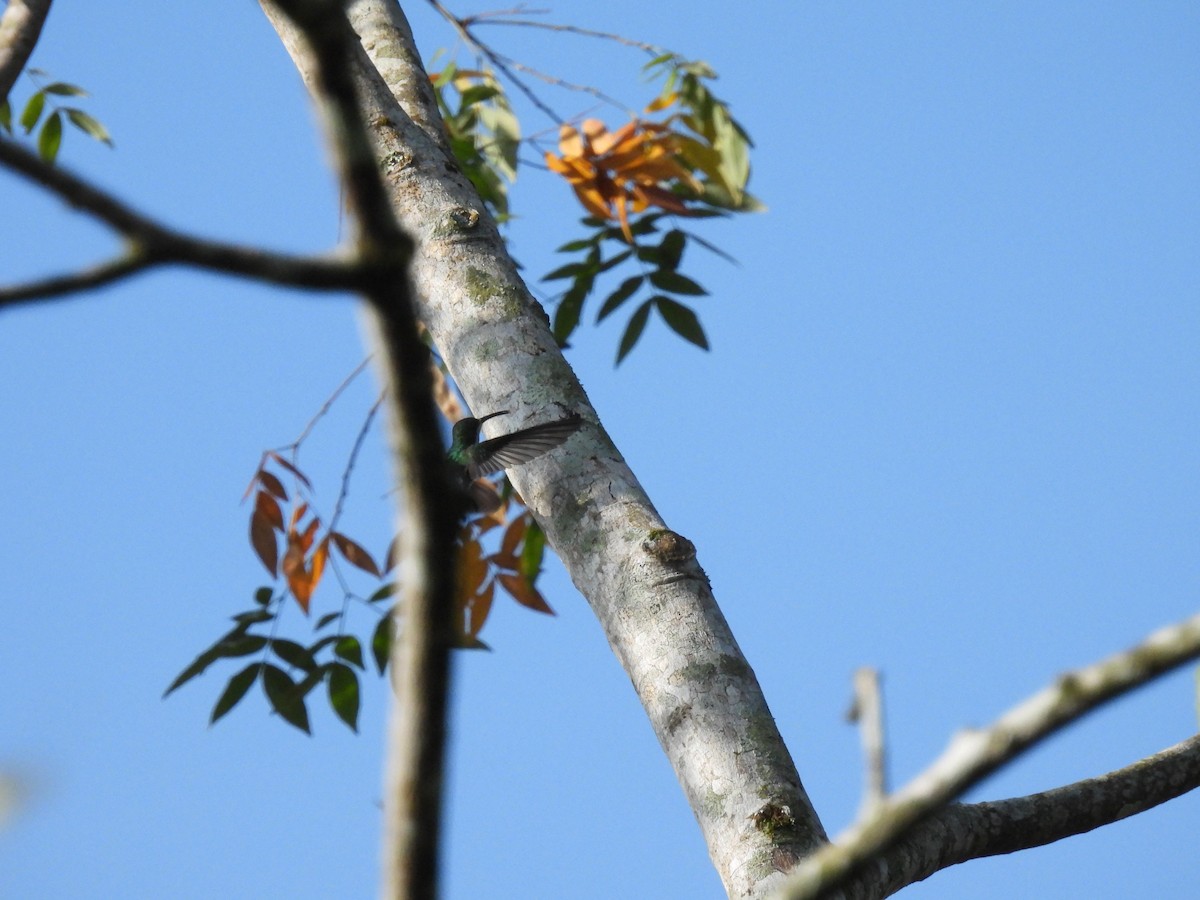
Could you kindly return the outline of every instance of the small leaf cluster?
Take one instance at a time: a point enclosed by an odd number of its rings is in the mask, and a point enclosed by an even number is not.
[[[661,93],[648,109],[656,111],[678,105],[681,110],[668,118],[667,123],[683,125],[688,131],[680,134],[678,142],[679,152],[693,172],[701,177],[703,184],[698,200],[713,207],[739,212],[760,211],[765,207],[745,190],[750,177],[750,150],[753,144],[745,130],[732,115],[728,106],[710,91],[706,82],[717,78],[716,72],[704,61],[691,61],[671,52],[652,59],[643,69],[652,77],[665,76]]]
[[[452,61],[442,71],[430,75],[438,105],[443,117],[451,148],[462,169],[498,222],[502,223],[509,218],[508,183],[516,181],[517,155],[521,139],[520,125],[499,82],[491,71],[460,69]]]
[[[478,636],[490,613],[497,584],[520,604],[532,610],[553,615],[553,611],[534,584],[541,571],[545,548],[545,535],[528,510],[508,520],[498,549],[489,555],[485,552],[481,539],[492,529],[505,524],[505,509],[493,514],[465,523],[459,535],[458,599],[455,621],[455,645],[465,649],[490,649]]]
[[[323,522],[303,496],[298,496],[286,523],[281,503],[289,502],[289,495],[280,478],[266,467],[272,463],[287,471],[296,481],[295,492],[312,490],[311,482],[298,467],[273,450],[264,456],[247,492],[254,494],[255,500],[250,522],[250,541],[256,554],[273,579],[283,574],[291,593],[307,615],[312,596],[323,575],[332,545],[348,563],[378,578],[394,566],[395,545],[389,552],[385,568],[381,569],[367,550],[346,535],[330,527],[322,538],[316,539]],[[285,549],[281,562],[279,552],[281,538]]]
[[[665,214],[656,212],[647,214],[631,222],[632,247],[621,228],[594,218],[583,219],[583,224],[593,230],[590,236],[563,244],[557,252],[583,254],[582,260],[565,265],[544,276],[545,281],[571,279],[571,285],[561,297],[555,312],[553,329],[556,340],[565,348],[581,319],[585,302],[593,293],[599,276],[628,262],[640,270],[626,277],[604,297],[596,314],[596,322],[600,323],[637,296],[642,297],[627,320],[617,351],[616,361],[618,365],[632,350],[642,335],[652,311],[656,311],[669,328],[682,338],[702,349],[709,350],[709,343],[695,310],[675,298],[705,296],[709,292],[694,279],[682,273],[680,267],[689,239],[723,256],[722,251],[692,233],[676,228],[661,233],[658,228]],[[605,248],[612,245],[617,252],[605,257]]]
[[[55,162],[62,144],[64,118],[76,128],[94,139],[111,147],[113,142],[105,126],[84,110],[74,106],[60,106],[53,101],[54,97],[85,97],[89,95],[83,88],[67,82],[55,81],[36,90],[26,102],[15,122],[27,136],[38,130],[36,141],[39,155],[48,163]],[[0,128],[10,135],[14,134],[13,110],[7,98],[0,105]],[[48,73],[37,69],[29,69],[28,73],[35,78],[48,77]]]
[[[401,541],[392,540],[382,566],[358,543],[324,522],[312,509],[313,484],[297,463],[274,451],[265,452],[245,495],[254,497],[249,533],[252,550],[273,579],[282,580],[282,591],[267,586],[255,591],[255,608],[232,616],[235,625],[195,658],[166,689],[168,695],[218,662],[260,655],[230,676],[211,713],[212,724],[232,710],[258,682],[272,710],[288,723],[311,734],[308,703],[314,690],[323,684],[332,710],[347,726],[356,731],[360,704],[360,672],[365,672],[364,647],[368,649],[380,676],[385,672],[390,656],[393,626],[390,600],[398,590],[397,580],[384,581],[399,562]],[[508,486],[495,512],[465,521],[459,535],[458,589],[455,620],[455,646],[466,649],[489,649],[479,636],[488,618],[497,586],[528,609],[554,614],[535,585],[544,558],[545,535]],[[276,635],[290,596],[307,616],[311,613],[316,589],[327,571],[337,572],[344,591],[339,608],[316,617],[308,643]],[[352,593],[339,569],[339,559],[382,583],[368,597]],[[356,635],[348,623],[351,600],[372,610],[374,623],[368,634]],[[499,547],[490,553],[483,545],[489,534],[500,535]]]
[[[644,70],[653,77],[665,77],[659,96],[645,108],[649,114],[675,109],[664,121],[652,126],[635,119],[630,137],[611,150],[612,137],[596,123],[586,122],[583,137],[573,130],[554,169],[564,175],[591,216],[581,221],[591,234],[558,247],[558,252],[584,254],[581,260],[559,267],[542,278],[547,281],[570,279],[570,286],[559,296],[553,324],[556,339],[564,348],[581,321],[585,302],[596,292],[602,297],[595,319],[598,324],[621,308],[631,309],[617,347],[617,365],[636,347],[654,311],[681,338],[707,351],[709,343],[696,311],[678,298],[704,296],[709,292],[695,279],[680,270],[687,243],[693,242],[731,261],[726,253],[692,232],[675,227],[660,235],[660,221],[667,215],[703,218],[764,209],[746,189],[750,176],[750,138],[725,105],[706,84],[717,75],[707,64],[668,53],[649,61]],[[644,183],[630,189],[630,198],[624,202],[617,189],[634,178],[623,173],[662,174],[657,191]],[[601,276],[628,262],[640,268],[600,293],[596,290]],[[637,160],[638,143],[631,141],[639,129],[656,137],[639,145],[653,160]],[[659,158],[665,147],[672,153],[670,164]],[[619,245],[606,257],[608,243]],[[630,131],[629,124],[613,136]],[[629,211],[643,213],[634,219]]]
[[[254,593],[255,608],[232,616],[235,625],[188,665],[167,688],[164,698],[220,660],[259,655],[259,659],[246,665],[230,678],[211,711],[210,724],[214,724],[235,707],[258,682],[272,710],[287,723],[307,733],[311,733],[307,702],[313,690],[324,683],[330,705],[341,721],[356,732],[360,705],[359,671],[366,671],[362,644],[356,635],[340,633],[320,637],[308,646],[272,635],[276,618],[284,604],[285,596],[276,596],[270,587],[261,587]],[[386,667],[390,635],[390,614],[383,614],[370,646],[377,670],[382,673]],[[335,612],[316,623],[318,632],[339,617]],[[368,602],[377,603],[390,597],[390,590],[379,590]],[[269,625],[272,630],[265,634],[253,629]]]

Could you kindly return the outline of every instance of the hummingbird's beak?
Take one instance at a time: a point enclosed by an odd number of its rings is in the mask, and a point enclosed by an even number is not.
[[[503,410],[487,415],[483,416],[478,419],[479,424],[481,425],[488,420],[495,417],[509,414],[511,412],[507,410]]]

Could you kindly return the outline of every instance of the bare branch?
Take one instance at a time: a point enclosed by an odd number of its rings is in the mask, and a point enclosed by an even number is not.
[[[1052,733],[1116,697],[1200,656],[1200,614],[1176,625],[1160,630],[1132,649],[1058,678],[1056,682],[1010,710],[987,729],[962,731],[952,739],[946,750],[929,768],[881,805],[873,817],[857,824],[799,865],[777,897],[798,900],[823,896],[840,887],[852,870],[873,855],[881,852],[916,823]]]
[[[640,49],[653,56],[660,56],[670,52],[656,45],[622,36],[618,34],[589,29],[571,25],[548,23],[530,19],[503,19],[495,17],[509,11],[495,14],[479,14],[465,19],[464,23],[468,25],[478,24],[512,26],[536,28],[611,41],[627,46]],[[526,14],[539,13],[543,10],[527,10]],[[521,12],[519,9],[510,12]]]
[[[62,168],[48,163],[15,141],[0,138],[0,163],[59,196],[62,200],[117,230],[129,244],[126,252],[106,262],[72,273],[0,288],[0,306],[64,296],[130,276],[150,266],[170,263],[188,265],[223,273],[244,276],[276,284],[312,290],[354,290],[376,277],[369,267],[334,258],[296,256],[199,238],[181,233],[137,211],[104,190]]]
[[[1045,792],[1000,801],[971,804],[953,804],[939,810],[905,833],[895,844],[857,869],[841,887],[847,897],[885,897],[944,868],[978,858],[1010,853],[1044,845],[1136,815],[1200,787],[1200,734],[1158,753],[1110,773]]]
[[[69,273],[26,282],[0,288],[0,309],[25,302],[62,298],[115,282],[152,266],[156,262],[140,251],[132,250],[101,263]]]
[[[24,68],[37,42],[50,7],[51,0],[9,0],[0,19],[0,102],[7,98],[16,79]]]
[[[469,28],[469,20],[459,19],[438,0],[427,0],[431,5],[453,26],[463,40],[484,56],[514,84],[536,108],[557,124],[564,124],[566,120],[540,99],[534,91],[513,73],[505,61],[491,48],[474,37]]]
[[[886,748],[883,719],[883,707],[879,671],[873,668],[862,667],[855,671],[853,679],[854,698],[847,716],[849,720],[858,724],[863,751],[865,775],[864,793],[858,816],[859,820],[866,820],[885,801],[887,793]]]

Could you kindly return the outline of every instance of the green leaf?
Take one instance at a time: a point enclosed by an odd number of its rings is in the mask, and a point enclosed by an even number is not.
[[[632,248],[624,251],[601,263],[596,272],[602,272],[607,271],[629,258],[633,252]]]
[[[600,232],[589,238],[575,240],[562,245],[556,249],[556,252],[577,252],[597,245],[603,236]]]
[[[220,657],[235,657],[248,655],[262,649],[268,641],[264,636],[230,632],[229,636],[223,639],[214,646]]]
[[[261,649],[266,643],[266,638],[255,635],[247,635],[236,628],[224,636],[202,653],[178,675],[163,694],[164,698],[193,678],[201,674],[218,659],[248,655]]]
[[[231,617],[232,620],[244,626],[250,625],[272,620],[275,615],[266,609],[258,609],[237,614]]]
[[[394,581],[382,586],[373,593],[368,599],[368,603],[375,603],[393,596],[397,590],[397,585]]]
[[[334,654],[361,669],[365,669],[361,644],[357,638],[351,635],[347,635],[340,638],[334,646]]]
[[[288,723],[310,735],[311,733],[307,710],[300,687],[281,669],[271,664],[262,664],[262,679],[264,692],[273,709]]]
[[[63,96],[89,96],[87,91],[76,85],[64,82],[55,82],[42,89],[47,94],[51,94]]]
[[[210,719],[210,725],[214,724],[234,707],[244,696],[251,686],[257,679],[262,667],[262,663],[253,663],[242,670],[232,677],[215,704]]]
[[[659,246],[661,253],[661,264],[664,269],[674,270],[678,268],[687,240],[685,233],[677,229],[673,229],[664,236]]]
[[[105,126],[85,111],[75,108],[66,108],[65,112],[73,125],[94,139],[112,147],[113,143],[111,136]]]
[[[644,279],[641,275],[628,278],[606,299],[597,316],[597,323],[601,321],[614,311],[638,290]]]
[[[500,93],[499,89],[495,86],[484,84],[477,84],[471,86],[461,93],[461,98],[460,109],[465,109],[472,105],[485,101],[494,97]]]
[[[283,661],[308,673],[314,671],[318,666],[310,650],[291,640],[277,638],[271,641],[271,651]]]
[[[569,278],[573,278],[581,273],[594,272],[594,267],[584,262],[577,262],[564,265],[552,271],[540,279],[542,281],[548,281]]]
[[[58,155],[62,140],[62,117],[60,111],[54,111],[41,128],[38,140],[38,148],[39,154],[47,163],[53,163]]]
[[[273,589],[270,587],[261,587],[255,591],[254,598],[256,603],[264,607],[269,606],[273,598]]]
[[[29,98],[18,122],[27,134],[31,133],[43,111],[45,103],[45,93],[39,90]]]
[[[378,672],[382,675],[386,669],[389,659],[392,636],[392,613],[390,609],[376,627],[372,637],[371,648]]]
[[[648,300],[641,304],[631,317],[627,325],[619,346],[615,365],[619,365],[632,349],[640,338],[647,322],[649,315],[652,301]]]
[[[327,684],[330,702],[336,713],[351,730],[357,732],[357,721],[360,705],[360,694],[357,674],[349,667],[340,663],[332,663],[328,668]]]
[[[163,699],[169,695],[188,681],[201,674],[214,662],[221,657],[216,644],[202,653],[177,676],[163,694]]]
[[[12,111],[9,101],[6,99],[0,102],[0,127],[6,132],[12,134]]]
[[[519,573],[532,585],[540,572],[544,555],[545,535],[541,528],[536,522],[531,520],[527,527],[523,542],[522,551],[518,567]]]
[[[595,280],[590,276],[577,280],[570,290],[568,290],[559,303],[555,313],[553,332],[556,340],[560,346],[565,346],[568,339],[578,325],[581,316],[583,303]]]
[[[667,297],[657,296],[656,301],[657,309],[668,326],[680,336],[697,346],[705,350],[709,350],[709,343],[696,314],[693,310]]]
[[[660,269],[650,273],[649,277],[652,284],[659,289],[679,294],[697,296],[708,295],[707,290],[693,280],[675,271]]]
[[[662,250],[658,245],[653,246],[639,246],[637,249],[637,256],[640,261],[654,264],[656,268],[663,266]]]
[[[341,617],[342,613],[339,611],[335,611],[324,615],[318,619],[314,626],[314,631],[318,631],[326,626],[331,622]]]

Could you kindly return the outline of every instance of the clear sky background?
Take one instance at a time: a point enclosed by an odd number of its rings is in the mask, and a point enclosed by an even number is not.
[[[630,361],[613,371],[619,322],[584,327],[569,355],[607,427],[672,528],[691,538],[830,832],[854,818],[862,782],[857,733],[843,719],[856,666],[883,669],[894,780],[908,780],[963,726],[984,724],[1067,668],[1090,663],[1197,609],[1200,410],[1200,9],[1193,3],[654,3],[617,1],[560,6],[552,19],[623,32],[708,61],[757,147],[752,188],[771,211],[703,227],[740,265],[691,255],[686,268],[713,292],[697,304],[714,350],[700,353],[653,323]],[[171,269],[81,299],[0,314],[0,601],[2,608],[0,764],[26,780],[28,800],[0,837],[0,896],[18,898],[363,898],[376,893],[384,685],[369,678],[358,737],[318,705],[311,739],[273,719],[257,693],[210,731],[208,711],[234,667],[218,668],[163,702],[162,690],[264,582],[238,501],[263,449],[288,443],[363,354],[353,300],[299,295]],[[542,582],[556,618],[499,603],[483,636],[495,650],[458,657],[445,872],[447,898],[717,897],[721,890],[692,817],[630,687],[584,602],[554,562]],[[253,3],[129,3],[57,3],[32,64],[92,91],[87,107],[113,131],[115,152],[68,132],[61,158],[143,209],[199,233],[300,251],[326,249],[338,240],[337,202],[298,76]],[[1193,897],[1200,875],[1200,796],[1190,796],[1118,825],[1037,851],[959,866],[910,889],[911,897]],[[1197,730],[1193,669],[1108,707],[978,787],[971,800],[1016,796],[1108,771],[1179,741]],[[95,260],[113,248],[111,237],[0,172],[0,281]],[[636,107],[650,99],[634,52],[546,33],[495,29],[487,33],[506,53],[575,81],[598,83]],[[514,190],[513,248],[532,277],[551,269],[578,216],[564,184],[528,169]],[[349,391],[303,452],[328,504],[374,387],[366,379]],[[373,438],[356,471],[346,529],[378,550],[389,539],[386,464]],[[413,22],[426,56],[455,39],[417,2]],[[293,607],[281,628],[302,635],[307,624]],[[527,132],[550,124],[522,109]]]

